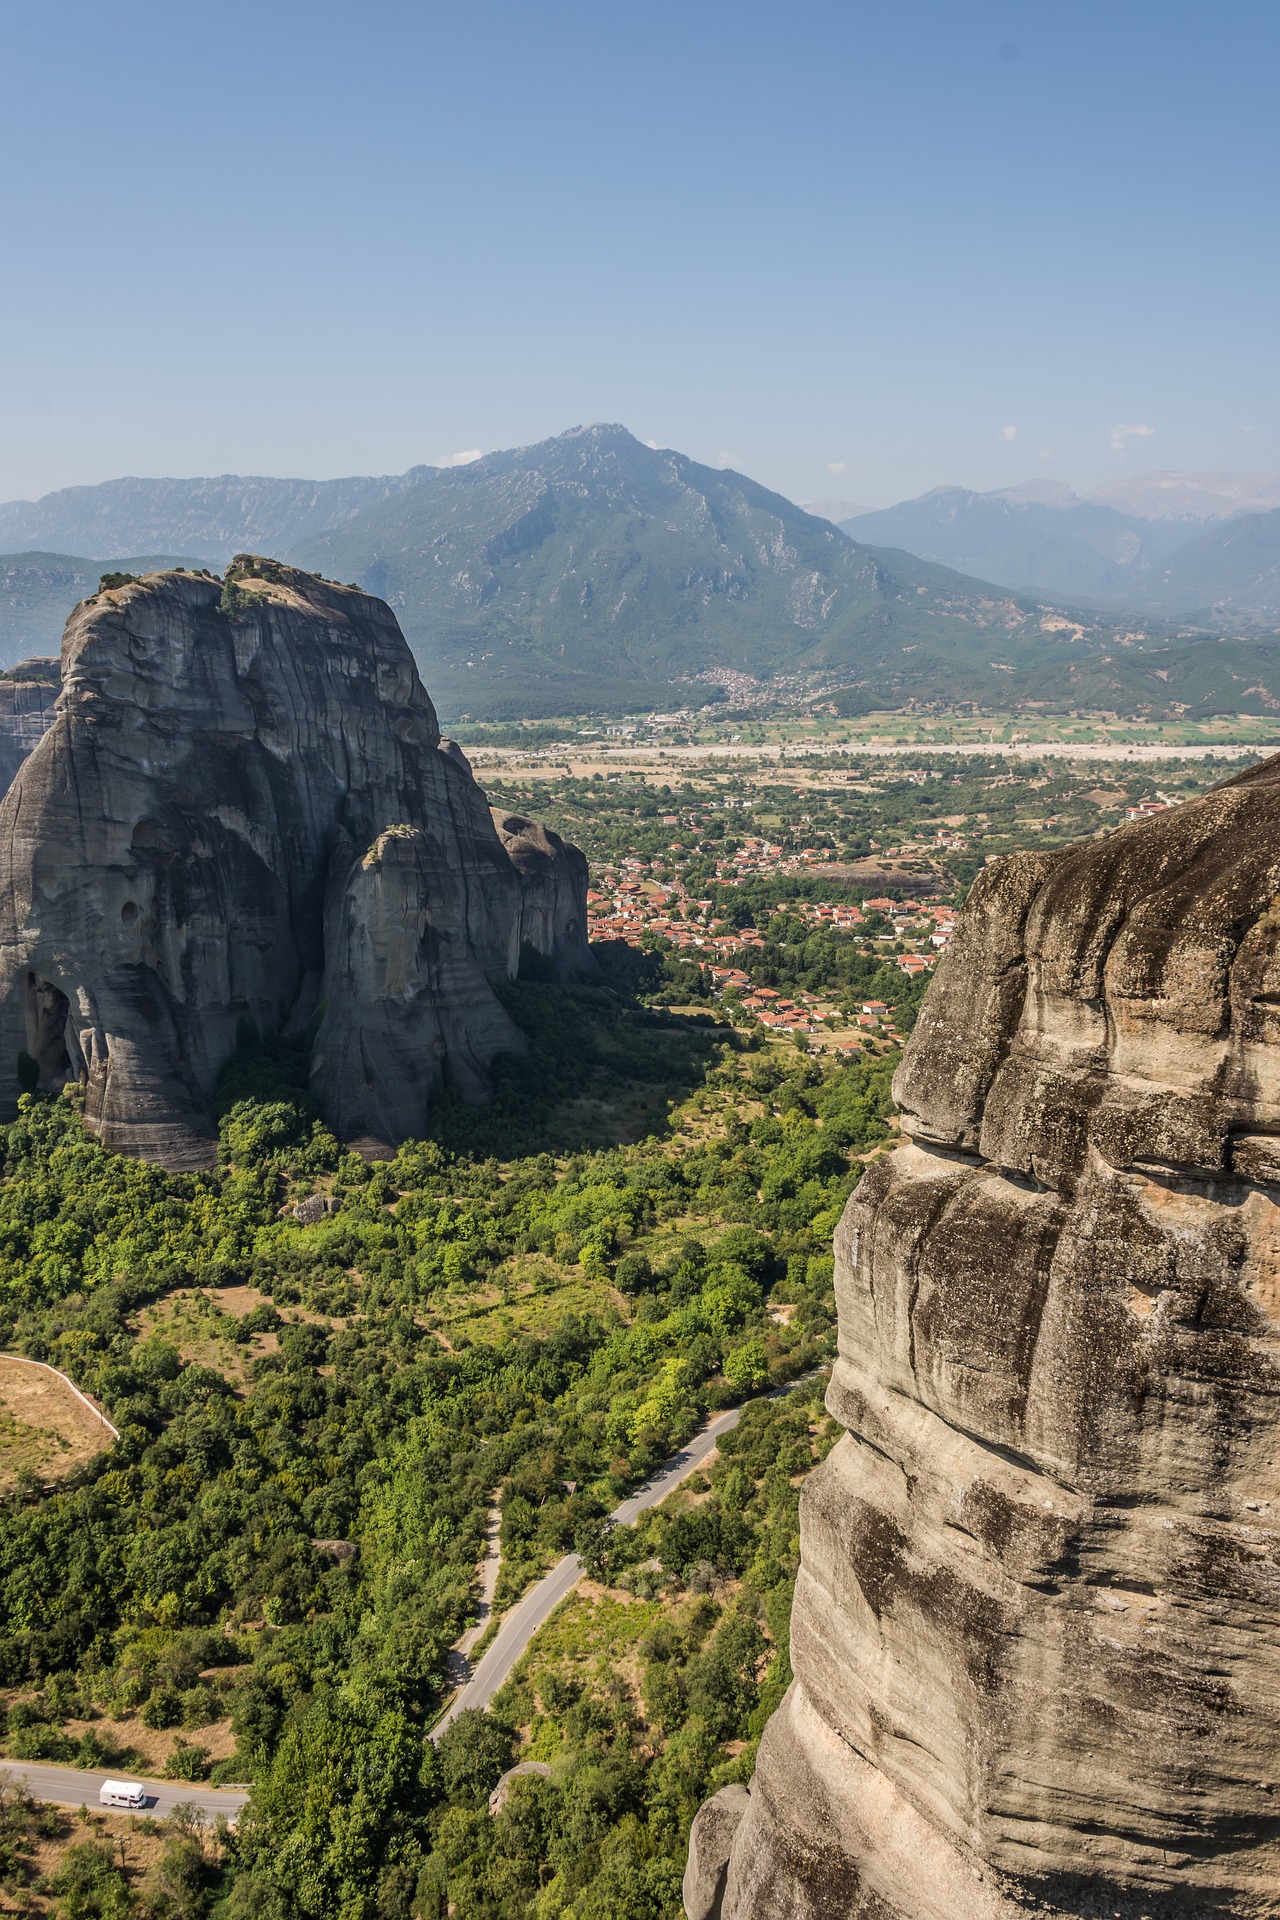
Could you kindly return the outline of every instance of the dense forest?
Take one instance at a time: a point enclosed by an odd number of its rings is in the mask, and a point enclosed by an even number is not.
[[[222,1080],[221,1164],[211,1175],[174,1175],[103,1151],[82,1128],[73,1097],[26,1097],[3,1142],[4,1346],[59,1365],[103,1404],[123,1438],[71,1483],[47,1488],[25,1472],[0,1508],[0,1676],[10,1757],[126,1765],[164,1740],[171,1776],[254,1782],[251,1810],[218,1848],[177,1833],[165,1874],[130,1885],[105,1843],[84,1840],[54,1897],[63,1913],[309,1916],[674,1916],[686,1825],[707,1783],[749,1767],[749,1743],[783,1680],[798,1476],[826,1443],[820,1384],[750,1410],[703,1490],[682,1491],[638,1529],[611,1536],[603,1516],[713,1410],[812,1372],[832,1350],[831,1232],[864,1153],[889,1138],[889,1058],[836,1066],[661,1006],[665,963],[635,956],[588,987],[522,982],[506,990],[535,1047],[505,1066],[490,1107],[440,1099],[432,1135],[373,1165],[344,1152],[309,1110],[302,1053],[249,1031]],[[500,1606],[571,1546],[606,1587],[584,1589],[555,1626],[558,1665],[539,1643],[490,1716],[463,1715],[435,1748],[423,1737],[442,1705],[444,1658],[472,1611],[486,1512],[496,1496],[502,1512]],[[550,1756],[551,1776],[521,1776],[493,1820],[485,1798],[518,1751]],[[30,1879],[18,1847],[8,1880]]]

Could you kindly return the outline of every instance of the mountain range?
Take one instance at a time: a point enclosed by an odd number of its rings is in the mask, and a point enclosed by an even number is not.
[[[1133,609],[1176,620],[1191,617],[1251,626],[1274,624],[1280,617],[1280,476],[1158,473],[1110,483],[1081,498],[1061,483],[1044,481],[983,493],[946,486],[884,510],[844,518],[837,524],[856,541],[896,547],[1030,595],[1054,595],[1101,607]]]
[[[235,476],[187,479],[129,477],[53,492],[35,502],[21,501],[0,504],[0,550],[36,549],[45,552],[115,556],[180,552],[207,566],[221,568],[236,552],[251,549],[277,553],[297,542],[336,525],[394,493],[412,486],[432,468],[415,468],[400,476],[322,481]]]
[[[1045,481],[991,496],[950,489],[836,526],[740,474],[642,443],[620,426],[597,424],[457,466],[329,482],[260,479],[122,480],[0,507],[0,537],[29,550],[0,556],[0,662],[55,647],[64,616],[105,567],[141,573],[157,562],[117,559],[122,553],[184,553],[187,565],[223,566],[233,549],[259,551],[379,595],[394,608],[432,692],[450,718],[507,718],[708,701],[746,675],[795,699],[824,697],[847,711],[908,702],[1103,705],[1139,712],[1273,704],[1280,691],[1270,648],[1237,636],[1206,651],[1202,623],[1181,637],[1174,619],[1188,603],[1191,577],[1216,583],[1201,600],[1221,604],[1237,575],[1266,576],[1268,513],[1231,515],[1242,496],[1204,485],[1223,476],[1158,476],[1150,518]],[[1149,618],[1131,582],[1162,583],[1169,615]],[[1218,503],[1218,522],[1207,525],[1205,500]]]

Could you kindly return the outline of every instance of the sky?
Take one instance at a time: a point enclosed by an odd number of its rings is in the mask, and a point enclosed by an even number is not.
[[[1280,471],[1276,368],[1279,7],[1271,0],[888,0],[887,4],[697,0],[304,0],[1,0],[0,500],[126,475],[379,473],[535,441],[589,420],[620,421],[643,439],[746,472],[794,498],[881,505],[947,482],[989,489],[1047,475],[1083,488],[1148,468]]]

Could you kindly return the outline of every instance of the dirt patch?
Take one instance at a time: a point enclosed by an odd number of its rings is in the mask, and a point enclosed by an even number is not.
[[[113,1750],[126,1750],[135,1757],[128,1762],[129,1770],[159,1779],[176,1743],[199,1746],[208,1750],[210,1764],[230,1757],[236,1750],[236,1739],[229,1716],[195,1729],[155,1729],[147,1727],[134,1713],[117,1718],[104,1715],[91,1720],[68,1719],[60,1729],[75,1740],[90,1730]]]
[[[13,1487],[22,1473],[32,1473],[45,1482],[63,1478],[113,1444],[114,1436],[107,1426],[55,1372],[19,1358],[0,1357],[0,1491]]]
[[[256,1307],[268,1302],[268,1297],[255,1287],[248,1285],[237,1285],[214,1289],[211,1296],[220,1311],[238,1320],[244,1317]]]

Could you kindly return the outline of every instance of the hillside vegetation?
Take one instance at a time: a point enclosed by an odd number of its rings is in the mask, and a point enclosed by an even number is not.
[[[176,1176],[105,1152],[85,1134],[71,1099],[25,1098],[3,1141],[4,1342],[66,1369],[107,1408],[123,1439],[61,1491],[22,1487],[0,1510],[0,1683],[9,1755],[257,1782],[251,1810],[223,1857],[192,1851],[182,1912],[318,1920],[530,1913],[673,1920],[687,1823],[705,1788],[739,1768],[780,1686],[795,1544],[795,1478],[826,1444],[815,1397],[746,1421],[709,1501],[691,1490],[622,1542],[601,1531],[601,1516],[714,1409],[810,1369],[831,1350],[831,1230],[865,1153],[888,1136],[890,1058],[837,1068],[700,1018],[647,1010],[620,988],[511,988],[534,1043],[487,1112],[439,1103],[434,1136],[375,1166],[344,1153],[311,1114],[290,1048],[248,1040],[223,1081],[222,1165],[214,1175]],[[609,1667],[610,1607],[572,1612],[488,1720],[465,1715],[435,1750],[423,1737],[443,1698],[443,1659],[468,1619],[488,1506],[502,1506],[502,1606],[555,1557],[575,1545],[630,1608],[626,1662]],[[87,1841],[73,1913],[174,1913]],[[553,1760],[553,1780],[521,1789],[491,1827],[483,1802],[520,1738]],[[565,1030],[583,1077],[564,1085]]]

